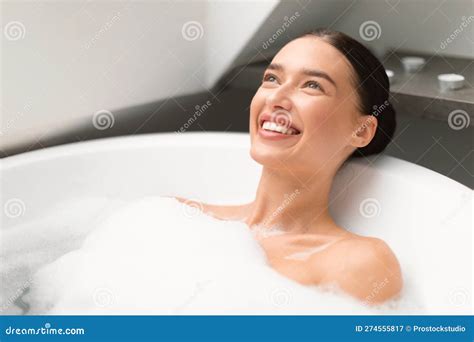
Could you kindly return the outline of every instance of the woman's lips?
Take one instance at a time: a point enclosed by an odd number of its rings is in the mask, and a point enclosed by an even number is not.
[[[262,128],[261,125],[258,125],[258,135],[263,138],[265,139],[272,140],[277,140],[290,139],[298,137],[302,134],[301,133],[289,135],[290,134],[285,134],[273,131],[268,131]]]
[[[264,113],[259,117],[257,122],[260,127],[260,129],[265,121],[276,122],[288,128],[292,128],[300,133],[301,133],[301,130],[292,123],[292,118],[290,114],[289,115],[286,111],[280,110],[282,111],[276,111],[274,114]]]

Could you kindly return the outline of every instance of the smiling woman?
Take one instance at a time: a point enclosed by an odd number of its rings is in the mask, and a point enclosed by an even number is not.
[[[329,195],[335,175],[348,158],[366,156],[383,151],[393,135],[395,128],[395,113],[388,101],[389,83],[383,65],[366,47],[345,34],[325,29],[318,29],[292,40],[277,53],[265,71],[261,85],[251,102],[249,127],[251,140],[250,156],[263,166],[255,200],[250,203],[237,206],[223,206],[199,203],[205,212],[221,220],[242,220],[254,231],[267,256],[270,265],[280,273],[302,284],[311,285],[332,284],[355,297],[370,304],[380,303],[396,296],[401,290],[403,283],[399,262],[387,244],[382,240],[355,234],[336,224],[329,211]],[[298,193],[287,201],[288,194]],[[275,229],[278,234],[267,234]],[[374,293],[374,283],[378,288]]]

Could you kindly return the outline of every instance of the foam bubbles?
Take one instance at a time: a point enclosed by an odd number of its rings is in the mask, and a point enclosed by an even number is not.
[[[244,223],[235,221],[222,221],[201,213],[191,217],[183,212],[183,204],[172,198],[148,197],[119,206],[114,212],[99,221],[83,241],[82,247],[69,252],[40,268],[31,279],[31,286],[22,299],[28,306],[30,314],[244,314],[371,314],[380,312],[380,308],[368,307],[353,299],[330,288],[310,287],[304,286],[282,276],[267,265],[264,253],[252,233]],[[392,306],[383,308],[383,312],[400,309]]]

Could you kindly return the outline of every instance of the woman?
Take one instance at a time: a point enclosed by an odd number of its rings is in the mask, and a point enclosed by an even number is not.
[[[265,71],[262,82],[251,103],[250,114],[251,157],[263,166],[260,182],[253,202],[237,206],[223,206],[198,203],[204,212],[222,220],[243,220],[252,230],[269,233],[271,227],[279,227],[280,234],[257,234],[258,240],[267,255],[269,264],[280,273],[304,285],[319,285],[334,284],[347,293],[369,304],[377,304],[395,297],[401,290],[403,282],[398,260],[384,241],[351,233],[335,223],[328,210],[330,189],[337,171],[348,158],[366,156],[381,152],[389,142],[395,129],[395,112],[388,102],[389,84],[384,68],[375,56],[360,43],[342,33],[323,29],[319,29],[292,40],[279,51]],[[381,112],[374,113],[374,108],[384,108]],[[176,198],[189,204],[187,200]]]

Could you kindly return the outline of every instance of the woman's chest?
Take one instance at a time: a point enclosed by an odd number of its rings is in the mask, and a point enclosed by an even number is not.
[[[324,279],[328,269],[334,261],[331,258],[331,243],[318,242],[320,243],[294,243],[294,241],[283,239],[272,239],[268,238],[259,240],[259,242],[266,255],[268,263],[271,267],[279,273],[304,285],[314,285],[318,284]]]

